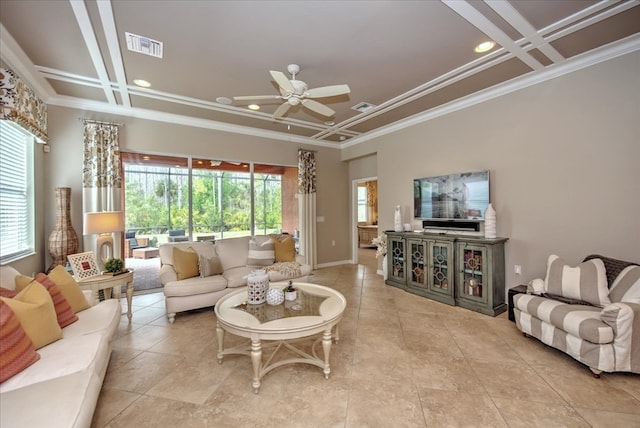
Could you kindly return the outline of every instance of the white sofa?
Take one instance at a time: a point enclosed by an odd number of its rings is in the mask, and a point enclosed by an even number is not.
[[[247,277],[256,267],[248,266],[250,236],[241,237],[224,239],[214,242],[179,242],[162,244],[159,248],[159,253],[161,261],[160,280],[164,291],[167,315],[170,322],[174,323],[176,313],[215,305],[222,296],[247,285]],[[200,276],[179,280],[173,265],[173,250],[174,246],[184,250],[190,247],[198,253],[210,258],[215,256],[219,257],[223,270],[222,274],[203,277]],[[312,269],[303,256],[296,255],[296,261],[300,270],[296,276],[275,270],[268,271],[270,282],[274,282],[287,280],[306,281]],[[269,238],[265,236],[258,236],[254,238],[261,241]]]
[[[77,312],[78,320],[62,329],[63,338],[37,350],[40,356],[39,360],[19,373],[0,384],[0,427],[44,427],[51,428],[90,427],[112,350],[112,344],[117,332],[122,310],[118,300],[112,299],[93,303],[91,292],[87,290],[84,294],[91,306],[87,309]],[[20,274],[15,269],[6,266],[0,268],[0,282],[4,288],[12,288],[15,276]]]

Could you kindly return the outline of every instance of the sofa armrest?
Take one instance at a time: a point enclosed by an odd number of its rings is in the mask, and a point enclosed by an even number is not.
[[[92,290],[82,290],[82,292],[85,298],[89,304],[90,306],[94,306],[97,302],[94,298],[94,294],[93,294]]]
[[[296,254],[296,258],[295,261],[300,264],[302,265],[307,264],[306,257],[302,255],[298,254]]]
[[[613,329],[614,333],[614,339],[613,344],[615,351],[615,367],[616,371],[629,371],[640,373],[640,348],[633,343],[633,337],[638,335],[640,330],[640,304],[635,303],[615,302],[604,307],[600,312],[602,321]]]
[[[173,266],[168,264],[165,264],[161,266],[159,276],[160,282],[163,286],[172,281],[176,281],[177,279],[177,274]]]

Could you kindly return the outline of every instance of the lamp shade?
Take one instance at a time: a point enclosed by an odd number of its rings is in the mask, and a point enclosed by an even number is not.
[[[124,220],[122,211],[105,211],[103,212],[97,212],[85,213],[84,218],[83,235],[107,233],[124,231]]]

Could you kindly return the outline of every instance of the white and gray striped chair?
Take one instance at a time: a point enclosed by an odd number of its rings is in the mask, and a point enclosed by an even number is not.
[[[527,293],[514,295],[514,313],[517,328],[526,335],[535,337],[545,344],[561,350],[590,368],[597,378],[601,372],[627,372],[640,373],[640,268],[638,264],[591,254],[577,267],[568,266],[556,256],[549,256],[546,279],[535,279],[529,283]]]

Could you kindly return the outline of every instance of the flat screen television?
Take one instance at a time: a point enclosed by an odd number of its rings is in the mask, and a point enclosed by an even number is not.
[[[489,170],[414,179],[414,218],[418,219],[465,220],[483,221],[485,211],[490,201],[489,194]]]

